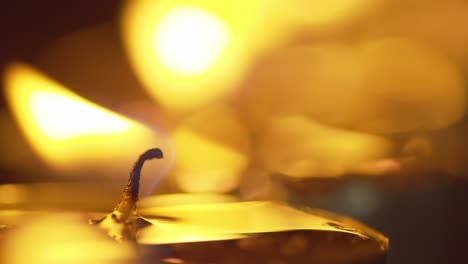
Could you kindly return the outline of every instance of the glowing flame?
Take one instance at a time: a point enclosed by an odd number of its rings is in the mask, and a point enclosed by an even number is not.
[[[131,129],[131,124],[127,121],[118,117],[111,113],[83,101],[78,101],[75,99],[45,91],[31,91],[29,98],[29,104],[31,111],[32,119],[36,120],[38,129],[52,140],[60,141],[65,139],[87,135],[104,135],[124,132]],[[86,120],[86,122],[79,122],[79,119]]]
[[[59,168],[74,169],[104,166],[108,166],[117,170],[123,167],[128,168],[137,153],[153,144],[164,145],[154,137],[154,132],[140,124],[103,108],[78,96],[59,84],[51,80],[29,67],[19,64],[10,67],[6,72],[5,85],[9,104],[23,132],[39,155],[51,164]]]
[[[263,4],[256,1],[244,1],[240,3],[236,1],[166,1],[128,1],[123,14],[123,33],[130,59],[137,74],[141,79],[145,87],[157,100],[163,107],[173,111],[191,110],[215,101],[230,94],[236,83],[240,81],[256,47],[266,39],[270,31],[258,24],[266,22],[260,19]]]
[[[220,19],[201,9],[193,7],[179,7],[173,9],[163,17],[156,30],[154,43],[156,55],[166,67],[173,71],[188,75],[193,74],[199,74],[205,71],[216,62],[228,44],[229,40],[229,32],[227,27]]]
[[[159,1],[127,1],[123,14],[123,33],[130,59],[137,74],[148,91],[165,108],[172,111],[184,111],[196,109],[230,95],[243,77],[252,61],[277,47],[282,46],[304,25],[321,27],[333,24],[338,20],[366,8],[368,0],[358,0],[352,1],[336,0],[326,4],[321,1],[254,1],[242,0],[238,1],[188,0],[161,0]]]

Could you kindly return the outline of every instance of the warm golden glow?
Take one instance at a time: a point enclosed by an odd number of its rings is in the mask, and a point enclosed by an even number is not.
[[[267,5],[262,1],[222,1],[202,0],[198,1],[188,0],[163,0],[159,1],[128,1],[124,9],[123,18],[123,33],[130,59],[137,74],[143,83],[145,88],[153,95],[162,106],[173,111],[180,111],[193,109],[229,95],[240,80],[255,52],[272,42],[273,36],[283,32],[276,29],[272,31],[272,26],[263,18],[267,16],[265,9]]]
[[[25,201],[27,196],[26,191],[24,187],[20,185],[6,184],[3,185],[0,185],[0,204],[18,204]]]
[[[371,8],[377,5],[379,1],[359,0],[331,0],[327,1],[313,0],[299,0],[285,1],[276,1],[278,10],[285,19],[290,19],[291,26],[297,26],[297,24],[306,24],[310,27],[321,27],[345,23],[363,14]]]
[[[380,173],[383,171],[375,169],[369,172],[368,164],[375,162],[386,157],[391,149],[391,144],[385,139],[369,134],[345,130],[326,126],[302,116],[286,116],[276,118],[266,127],[260,138],[258,148],[258,158],[268,170],[293,177],[333,177],[340,176],[346,173],[359,171],[361,173]]]
[[[227,106],[216,106],[195,113],[181,122],[171,135],[175,147],[176,157],[174,165],[174,175],[176,183],[182,190],[190,192],[225,192],[235,189],[240,183],[242,174],[249,164],[250,141],[247,132],[234,110]]]
[[[344,229],[338,229],[333,226],[326,224],[331,220],[306,213],[284,205],[268,201],[257,201],[255,202],[240,202],[205,204],[152,207],[139,209],[139,214],[155,224],[143,229],[138,235],[138,242],[145,244],[149,243],[155,244],[232,239],[255,233],[274,232],[289,230],[314,230],[343,232],[357,234],[352,231],[348,231]],[[159,221],[156,216],[172,217],[179,220],[174,222]]]
[[[126,263],[132,260],[132,253],[130,248],[124,245],[119,245],[106,237],[96,229],[88,225],[84,219],[75,216],[49,214],[32,217],[28,219],[23,219],[24,223],[13,231],[5,236],[2,251],[3,255],[1,256],[6,263],[22,264],[25,263],[36,263],[40,264],[59,263]]]
[[[90,135],[107,135],[111,134],[124,133],[132,127],[131,123],[107,111],[98,108],[87,102],[46,91],[38,91],[30,93],[29,100],[29,106],[32,117],[41,133],[47,135],[51,140],[60,141],[76,137]],[[30,86],[35,84],[25,84]]]
[[[261,128],[273,116],[280,115],[301,114],[321,123],[338,127],[373,133],[388,133],[418,131],[436,129],[448,126],[461,118],[465,112],[466,98],[463,79],[455,64],[423,43],[408,39],[396,38],[384,38],[364,41],[359,45],[351,45],[332,43],[304,45],[298,45],[280,50],[264,60],[261,65],[250,77],[242,101],[247,118],[252,128]]]
[[[103,108],[80,97],[59,84],[51,80],[28,66],[18,64],[10,67],[6,72],[5,85],[9,104],[24,134],[41,157],[51,164],[62,169],[73,169],[88,168],[92,166],[128,169],[135,157],[141,150],[152,146],[157,143],[162,144],[155,139],[153,131],[131,120]]]
[[[228,44],[230,35],[227,26],[218,18],[202,9],[191,7],[177,7],[167,13],[161,20],[156,30],[155,35],[154,43],[156,55],[163,65],[175,72],[188,75],[199,74],[207,70],[214,64]]]

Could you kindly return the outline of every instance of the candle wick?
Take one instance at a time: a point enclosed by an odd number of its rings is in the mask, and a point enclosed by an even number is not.
[[[135,242],[136,238],[137,226],[135,219],[130,217],[136,215],[136,204],[138,200],[141,171],[145,161],[157,158],[158,159],[163,159],[163,152],[158,148],[154,148],[146,151],[140,156],[134,165],[129,177],[128,182],[119,202],[112,213],[99,220],[89,220],[90,224],[94,224],[107,231],[107,234],[118,242],[131,241]]]
[[[131,172],[130,173],[129,179],[126,187],[119,202],[113,211],[120,213],[120,220],[126,220],[131,214],[135,212],[139,194],[139,190],[141,171],[145,161],[157,158],[158,159],[163,159],[163,152],[158,148],[154,148],[148,150],[141,155],[135,163]]]

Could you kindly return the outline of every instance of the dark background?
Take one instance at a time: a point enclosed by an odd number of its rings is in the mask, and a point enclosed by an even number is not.
[[[293,201],[312,204],[352,216],[377,229],[389,237],[391,246],[388,263],[414,263],[466,263],[465,254],[468,249],[468,206],[466,202],[468,195],[468,185],[463,177],[456,178],[440,173],[427,174],[423,176],[438,178],[435,184],[412,184],[403,188],[386,188],[384,183],[375,184],[366,180],[350,178],[339,183],[333,190],[322,195],[301,191]],[[108,23],[117,30],[118,11],[121,5],[120,1],[99,0],[99,1],[4,1],[0,6],[0,68],[3,72],[6,65],[14,60],[21,60],[38,66],[38,54],[54,41],[66,34],[90,26]],[[16,171],[3,167],[0,170],[0,183],[27,181],[31,179]],[[360,211],[361,203],[367,199],[375,202],[372,210]],[[3,94],[0,98],[0,112],[8,112]],[[127,77],[134,86],[130,68],[128,68]],[[103,100],[102,104],[112,108],[113,102]],[[116,34],[115,49],[122,49]],[[125,64],[124,55],[115,59]],[[2,146],[2,152],[7,153],[11,151]],[[0,136],[5,138],[4,130]],[[358,197],[364,197],[362,201]],[[137,97],[145,94],[141,93]]]

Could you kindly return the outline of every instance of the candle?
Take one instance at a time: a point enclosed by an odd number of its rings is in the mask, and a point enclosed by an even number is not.
[[[160,159],[164,157],[160,149],[150,149],[141,155],[135,164],[122,197],[112,213],[93,223],[106,231],[108,235],[120,242],[134,242],[144,246],[143,255],[148,254],[162,260],[177,260],[183,263],[247,263],[270,262],[265,259],[293,263],[301,263],[305,261],[313,263],[366,263],[370,261],[382,260],[388,247],[388,239],[379,233],[353,220],[322,211],[308,209],[301,211],[283,204],[269,201],[231,202],[217,200],[210,203],[202,200],[194,203],[190,194],[186,198],[191,204],[181,203],[181,196],[175,196],[177,202],[171,204],[171,197],[165,197],[166,205],[161,205],[157,198],[144,202],[137,208],[140,174],[145,161],[156,158]],[[170,248],[169,252],[159,255],[162,245]],[[222,249],[223,255],[208,251],[212,248]],[[280,247],[279,254],[271,254],[271,247]],[[219,198],[215,196],[204,196],[210,198]],[[338,257],[332,252],[339,253]],[[153,250],[148,250],[153,246]]]
[[[33,261],[40,263],[86,262],[91,263],[132,263],[136,261],[156,261],[163,263],[252,263],[276,261],[291,263],[371,263],[384,260],[388,246],[388,239],[376,231],[350,219],[319,210],[305,209],[299,210],[282,203],[269,201],[237,201],[233,197],[218,195],[171,195],[151,197],[142,200],[137,207],[140,175],[144,162],[155,158],[160,159],[164,157],[160,149],[150,149],[141,155],[135,164],[122,197],[112,213],[97,221],[93,221],[93,226],[86,225],[85,216],[91,217],[90,213],[50,212],[24,213],[13,222],[13,227],[5,231],[4,243],[0,245],[3,258],[10,263],[27,263]],[[96,250],[91,254],[81,254],[91,249]],[[5,223],[5,215],[0,214],[0,219]],[[112,239],[117,240],[121,244],[111,243]],[[108,239],[103,238],[102,234],[108,234]],[[272,253],[271,248],[279,249]]]

